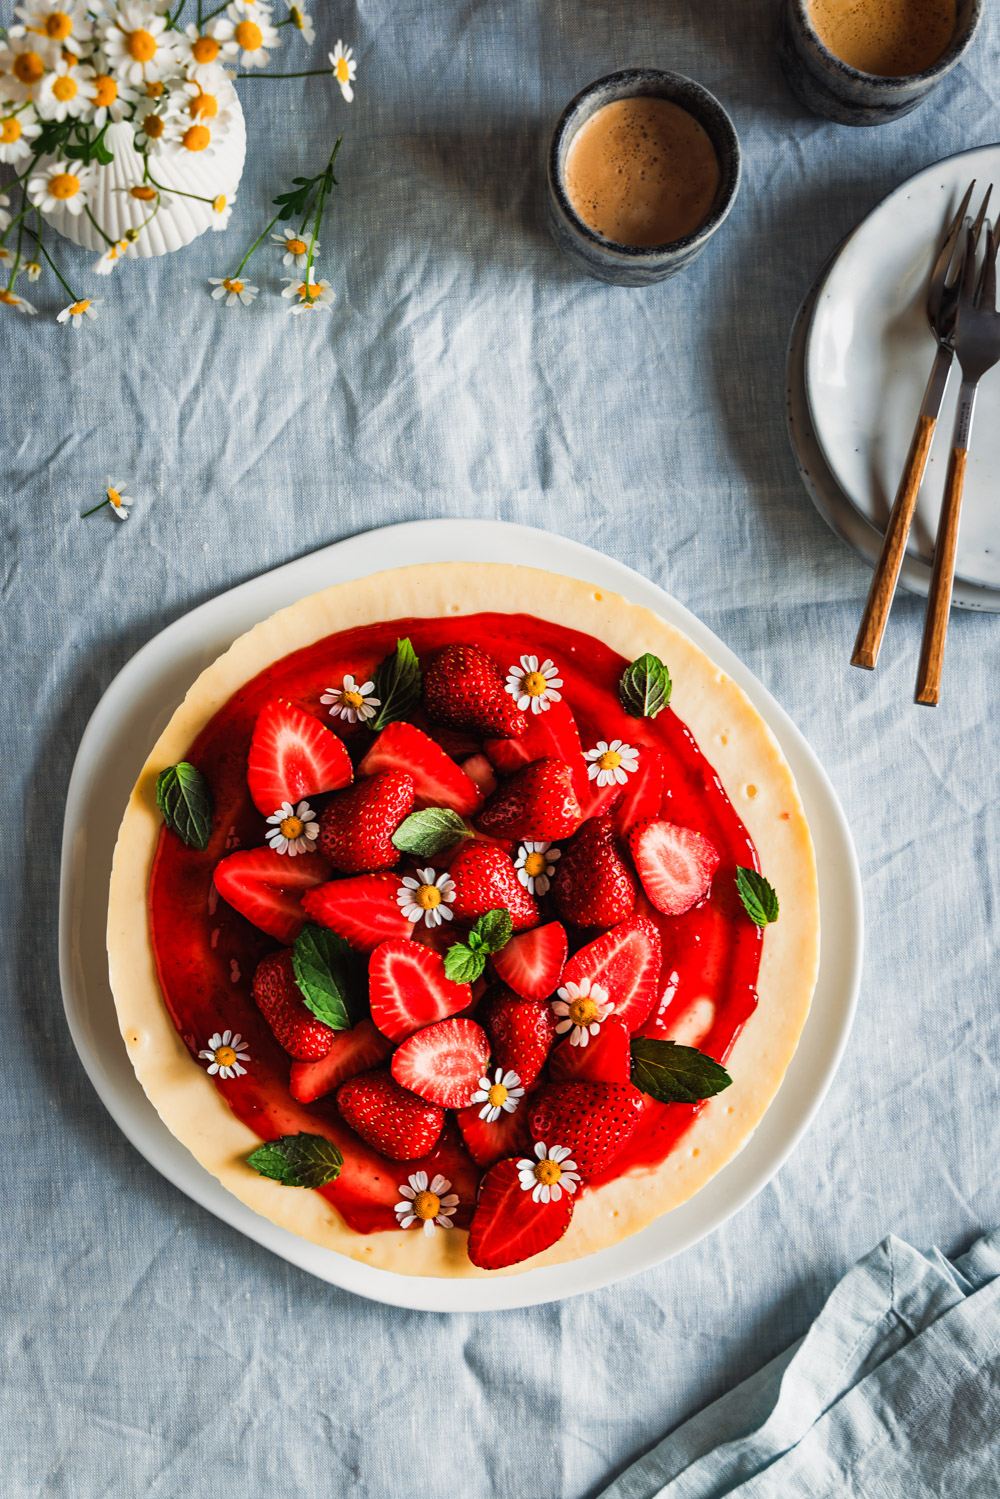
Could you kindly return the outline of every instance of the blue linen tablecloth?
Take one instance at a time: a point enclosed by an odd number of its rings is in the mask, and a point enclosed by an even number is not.
[[[796,307],[829,249],[893,184],[933,158],[995,139],[1000,18],[990,7],[974,51],[921,111],[883,130],[851,131],[803,115],[777,75],[773,0],[437,0],[321,0],[315,66],[340,35],[359,57],[356,103],[348,107],[326,80],[240,84],[252,143],[232,227],[160,262],[124,265],[104,286],[86,274],[91,257],[68,248],[65,264],[106,301],[99,321],[76,332],[42,318],[0,320],[3,501],[0,749],[3,1224],[0,1246],[3,1393],[0,1445],[5,1496],[308,1495],[577,1499],[595,1495],[668,1431],[800,1338],[843,1271],[887,1233],[954,1254],[1000,1220],[998,1073],[998,620],[953,616],[943,707],[932,713],[910,706],[923,606],[901,597],[874,677],[846,666],[869,575],[810,508],[788,451],[783,424],[783,349]],[[676,1261],[578,1301],[475,1319],[405,1313],[344,1295],[294,1269],[207,1215],[153,1171],[112,1124],[79,1066],[62,1017],[56,963],[57,867],[63,798],[79,734],[112,674],[159,628],[214,592],[333,539],[392,521],[439,516],[496,516],[548,528],[596,546],[654,578],[704,618],[763,679],[813,742],[844,801],[864,870],[869,932],[864,991],[851,1046],[818,1121],[774,1182],[722,1230]],[[586,82],[617,67],[647,62],[696,76],[730,108],[745,149],[744,188],[727,227],[685,277],[647,291],[610,289],[576,274],[542,230],[540,187],[544,144],[563,103]],[[273,292],[248,311],[211,302],[206,277],[228,272],[294,174],[318,169],[342,128],[341,192],[324,229],[320,267],[339,294],[332,314],[295,320]],[[137,498],[131,520],[78,519],[111,473]],[[280,290],[279,256],[254,261],[255,283]],[[865,1495],[910,1492],[898,1480],[866,1474]],[[43,280],[30,293],[49,312],[64,296]]]

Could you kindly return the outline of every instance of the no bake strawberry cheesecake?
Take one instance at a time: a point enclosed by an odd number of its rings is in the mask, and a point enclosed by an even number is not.
[[[155,746],[133,791],[119,834],[111,885],[108,938],[111,978],[123,1036],[139,1080],[170,1129],[227,1188],[267,1217],[310,1240],[381,1268],[417,1275],[484,1275],[574,1259],[615,1243],[690,1197],[743,1146],[776,1092],[804,1024],[816,977],[819,932],[814,850],[792,776],[770,731],[740,689],[685,636],[651,613],[584,583],[521,566],[432,563],[338,585],[295,604],[248,632],[199,677]]]

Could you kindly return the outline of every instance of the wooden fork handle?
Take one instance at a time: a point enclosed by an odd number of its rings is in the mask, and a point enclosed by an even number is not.
[[[917,422],[882,544],[851,659],[853,665],[867,669],[875,667],[898,579],[916,504],[936,425],[936,417],[922,413]]]
[[[919,664],[915,700],[919,704],[934,706],[938,704],[953,585],[962,496],[968,453],[967,448],[955,446],[951,451],[935,547],[933,570]]]

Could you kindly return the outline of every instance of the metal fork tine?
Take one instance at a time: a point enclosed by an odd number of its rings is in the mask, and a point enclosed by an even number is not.
[[[974,301],[977,279],[977,259],[976,255],[977,241],[969,223],[966,241],[966,246],[962,269],[960,295],[960,310],[963,305],[970,304]]]
[[[947,275],[951,265],[953,252],[976,184],[976,179],[972,179],[955,215],[950,224],[935,264],[932,277],[944,279]]]
[[[977,242],[984,223],[993,188],[992,183],[988,188],[985,194],[981,205],[973,226],[973,232],[976,237]]]
[[[996,309],[996,277],[997,239],[996,228],[988,225],[987,229],[985,255],[980,277],[977,305],[980,310],[993,313]]]

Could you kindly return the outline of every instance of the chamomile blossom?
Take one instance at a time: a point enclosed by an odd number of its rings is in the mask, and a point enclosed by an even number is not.
[[[249,1045],[242,1038],[241,1033],[227,1029],[221,1033],[217,1032],[209,1038],[206,1048],[198,1052],[199,1058],[210,1062],[207,1071],[209,1075],[216,1075],[225,1080],[244,1075],[248,1069],[242,1064],[250,1060]]]
[[[84,320],[97,320],[98,316],[96,308],[103,302],[104,298],[82,298],[70,304],[59,312],[56,317],[57,324],[68,324],[74,328],[79,328],[83,326]]]
[[[552,1011],[557,1020],[555,1029],[557,1034],[569,1033],[570,1044],[575,1047],[586,1047],[592,1036],[598,1036],[601,1024],[614,1012],[614,1005],[609,1002],[608,993],[602,986],[592,983],[589,977],[584,977],[575,982],[571,981],[556,990],[556,998],[551,1001]]]
[[[306,282],[297,277],[281,277],[286,284],[281,294],[282,298],[298,298],[288,312],[294,315],[316,310],[329,310],[336,296],[331,284],[325,279]]]
[[[231,122],[231,108],[236,99],[236,92],[232,85],[221,72],[213,84],[202,84],[191,81],[185,82],[172,91],[171,102],[175,108],[179,107],[182,115],[198,123],[210,125],[213,131],[226,130]]]
[[[13,265],[15,258],[13,252],[4,245],[0,245],[0,265]]]
[[[561,850],[549,842],[543,841],[527,841],[520,844],[514,864],[519,882],[533,895],[545,895],[549,890],[551,879],[555,872],[555,864],[561,856]]]
[[[289,229],[279,234],[271,234],[272,241],[284,247],[285,253],[282,258],[282,264],[286,266],[294,265],[297,269],[304,270],[307,263],[309,252],[309,242],[293,230]],[[317,240],[312,249],[314,260],[321,247]]]
[[[88,12],[87,0],[27,0],[26,4],[15,7],[15,13],[24,21],[24,31],[45,40],[57,55],[68,52],[78,55],[83,45],[92,38],[93,24]]]
[[[68,118],[88,119],[93,111],[95,94],[94,73],[91,67],[60,59],[53,70],[47,72],[35,94],[35,103],[39,116],[44,119],[62,122]]]
[[[0,162],[11,164],[31,154],[31,143],[37,136],[42,128],[37,118],[33,105],[29,103],[7,114],[0,113]]]
[[[96,73],[93,79],[94,92],[93,101],[93,124],[98,131],[108,122],[118,122],[130,113],[131,106],[135,104],[139,95],[123,82],[106,73]]]
[[[315,41],[315,29],[313,19],[298,5],[292,5],[289,9],[289,20],[299,31],[307,45],[312,45]]]
[[[26,299],[8,289],[0,289],[0,303],[11,307],[20,313],[30,316],[36,316],[38,309]]]
[[[286,801],[266,820],[271,830],[266,834],[268,844],[280,854],[291,857],[312,851],[319,834],[319,825],[314,812],[307,800],[303,800],[294,806]]]
[[[479,1079],[477,1092],[472,1095],[471,1104],[482,1104],[478,1117],[488,1123],[494,1123],[503,1112],[514,1113],[525,1093],[519,1074],[514,1071],[496,1068],[492,1082],[488,1074]]]
[[[175,34],[173,39],[179,63],[183,67],[187,77],[200,85],[211,87],[223,73],[221,67],[222,43],[213,33],[210,25],[200,30],[196,24],[190,22],[179,36]]]
[[[515,699],[518,709],[536,714],[547,711],[551,702],[560,700],[563,681],[551,659],[546,659],[540,665],[537,655],[521,655],[518,664],[509,667],[505,690]]]
[[[92,272],[99,275],[108,275],[114,270],[119,261],[125,254],[129,245],[129,241],[123,238],[107,247],[103,254],[91,266]]]
[[[24,268],[29,282],[36,282],[40,277],[42,273],[42,266],[40,262],[34,261],[30,261],[26,263]]]
[[[218,138],[211,125],[200,121],[193,122],[185,115],[169,116],[166,134],[170,142],[177,150],[208,159],[214,155],[218,144]]]
[[[334,51],[328,54],[331,70],[340,88],[342,95],[347,102],[353,101],[354,95],[352,84],[356,77],[357,64],[353,57],[353,48],[349,47],[345,49],[342,41],[338,39]]]
[[[214,300],[225,298],[226,307],[232,306],[239,302],[246,306],[250,305],[257,295],[259,290],[257,286],[243,282],[236,278],[209,278],[209,283],[216,288],[211,294]]]
[[[520,1188],[531,1192],[533,1201],[545,1203],[560,1201],[564,1190],[569,1195],[574,1194],[580,1182],[579,1170],[567,1147],[554,1144],[551,1148],[539,1140],[533,1147],[534,1159],[522,1158],[517,1160]]]
[[[30,201],[44,213],[49,213],[61,208],[75,216],[81,212],[87,203],[88,195],[94,184],[94,168],[77,161],[72,162],[58,158],[29,178],[27,191]]]
[[[455,886],[447,871],[439,873],[432,868],[417,869],[416,877],[408,876],[404,877],[397,891],[396,899],[402,913],[415,927],[422,919],[428,928],[433,928],[452,919],[453,913],[450,907],[455,899]]]
[[[156,154],[172,143],[172,134],[166,105],[160,97],[153,96],[141,99],[133,118],[135,133],[135,143],[138,149],[150,154]]]
[[[172,31],[168,29],[168,19],[165,15],[152,13],[149,5],[140,0],[120,0],[115,9],[100,24],[102,48],[110,72],[117,78],[133,86],[146,82],[157,82],[172,73],[179,64]]]
[[[110,508],[116,519],[124,521],[128,519],[129,509],[134,501],[124,493],[125,486],[122,481],[115,480],[108,476],[106,482],[104,498],[95,506],[83,513],[82,519],[106,507]]]
[[[5,46],[0,49],[0,73],[4,74],[3,87],[4,97],[12,102],[23,102],[32,98],[42,82],[52,57],[52,47],[45,39],[23,32],[19,35],[8,33]]]
[[[227,6],[225,16],[214,22],[211,35],[219,41],[226,56],[232,58],[238,55],[240,65],[245,68],[266,67],[270,60],[270,53],[281,45],[281,39],[271,19],[270,8],[260,4],[244,6],[234,3]]]
[[[625,785],[629,776],[638,769],[638,750],[616,738],[609,743],[602,740],[584,755],[588,763],[588,778],[596,781],[598,788],[614,784]]]
[[[359,685],[352,674],[346,674],[340,688],[331,687],[326,689],[320,698],[320,703],[328,707],[330,716],[343,718],[347,723],[364,722],[374,717],[377,709],[381,706],[381,700],[373,695],[374,681],[368,680]]]
[[[451,1181],[438,1173],[429,1182],[427,1172],[419,1171],[410,1175],[406,1183],[399,1185],[397,1189],[401,1200],[395,1204],[395,1210],[400,1228],[406,1229],[419,1224],[427,1236],[433,1235],[436,1226],[447,1229],[453,1228],[452,1218],[459,1203],[458,1196],[450,1191]]]
[[[211,224],[212,230],[218,232],[227,228],[235,203],[235,198],[229,201],[224,194],[219,194],[212,201],[213,217]]]

